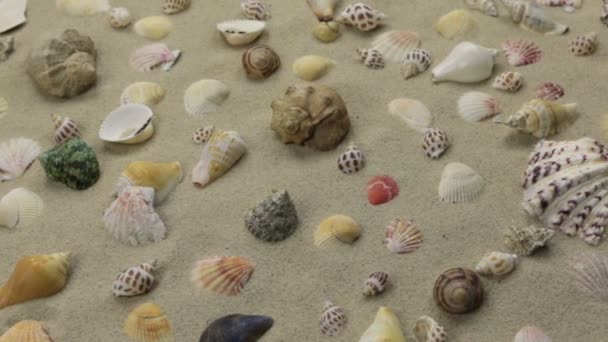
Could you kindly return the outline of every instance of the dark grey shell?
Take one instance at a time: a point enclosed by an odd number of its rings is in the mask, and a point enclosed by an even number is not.
[[[198,342],[255,342],[265,334],[273,325],[274,321],[272,317],[257,315],[253,315],[231,314],[220,318],[211,323],[203,333]]]
[[[74,189],[81,190],[86,189],[96,183],[100,175],[100,168],[94,151],[86,143],[79,139],[75,138],[67,141],[50,150],[45,152],[39,156],[39,160],[48,178],[52,180],[61,182]]]
[[[245,221],[246,228],[257,238],[265,241],[272,242],[282,241],[290,236],[294,232],[297,227],[298,221],[297,213],[293,204],[287,191],[284,190],[279,192],[275,192],[263,201],[255,206],[246,216]]]

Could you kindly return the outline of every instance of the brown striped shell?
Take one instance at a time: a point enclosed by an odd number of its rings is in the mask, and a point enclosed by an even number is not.
[[[465,313],[473,310],[477,308],[481,305],[483,298],[483,289],[479,275],[471,269],[457,267],[448,269],[441,274],[437,279],[434,285],[433,294],[436,303],[449,313]]]
[[[246,72],[247,77],[254,79],[262,79],[267,78],[273,74],[281,65],[280,59],[276,52],[267,46],[259,45],[250,48],[243,53],[242,58],[242,65]]]
[[[142,263],[141,265],[128,268],[124,270],[118,275],[113,284],[112,291],[115,296],[122,296],[129,297],[147,293],[152,289],[155,278],[154,278],[153,274],[155,270],[155,260],[148,263]]]
[[[72,138],[80,138],[81,136],[78,123],[72,119],[67,117],[63,117],[53,113],[51,113],[51,119],[55,127],[55,143],[60,144]]]

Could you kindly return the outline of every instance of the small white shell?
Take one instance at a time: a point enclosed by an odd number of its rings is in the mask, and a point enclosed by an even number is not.
[[[184,97],[184,104],[186,112],[190,115],[196,117],[209,113],[217,111],[222,104],[230,94],[230,89],[223,83],[217,80],[210,79],[206,79],[195,82],[186,89]]]
[[[163,88],[159,84],[152,82],[135,82],[124,89],[121,95],[120,100],[121,105],[133,103],[138,104],[142,104],[147,106],[151,106],[159,103],[163,99],[165,92]]]
[[[115,296],[122,296],[129,297],[147,293],[152,289],[155,280],[153,273],[155,270],[155,259],[152,262],[143,264],[123,270],[117,277],[113,283],[112,291]]]
[[[33,164],[42,150],[37,142],[27,138],[15,138],[1,144],[0,145],[0,182],[2,182],[18,178],[23,175],[28,168]]]
[[[385,13],[374,9],[370,6],[359,1],[358,3],[352,4],[346,7],[342,13],[335,18],[335,21],[344,24],[349,24],[361,31],[369,31],[374,29],[380,25],[383,20],[387,17]]]
[[[132,17],[128,9],[123,7],[117,7],[111,9],[108,14],[108,20],[110,24],[113,28],[120,29],[124,28],[131,24],[132,21]]]
[[[211,125],[212,126],[205,126],[207,127],[197,129],[192,135],[192,139],[195,144],[202,144],[208,142],[211,137],[214,131],[215,127]]]
[[[432,57],[429,51],[421,48],[417,48],[407,52],[403,58],[401,62],[401,73],[404,79],[408,79],[414,76],[427,70],[430,66],[432,62]]]
[[[342,308],[333,304],[331,301],[326,301],[324,306],[322,315],[320,321],[320,328],[323,335],[328,336],[337,336],[344,328],[346,324],[347,320],[346,316]]]
[[[336,64],[333,60],[321,56],[315,55],[305,55],[295,60],[292,66],[292,70],[295,75],[302,79],[306,81],[312,81],[316,80],[320,78],[327,73],[330,68]]]
[[[337,161],[338,168],[342,173],[347,174],[351,174],[360,171],[365,165],[365,156],[361,150],[355,145],[349,145],[346,149],[340,156]]]
[[[222,34],[229,45],[236,46],[246,45],[256,40],[261,35],[267,25],[264,21],[252,20],[233,20],[231,21],[226,21],[218,23],[216,27],[218,31]]]
[[[397,117],[404,121],[410,128],[423,133],[426,132],[432,123],[433,117],[428,108],[421,102],[415,99],[399,98],[389,102],[388,109],[389,114]]]
[[[412,221],[401,218],[397,218],[388,225],[385,231],[385,238],[384,243],[391,252],[398,254],[404,254],[413,252],[418,249],[419,249],[422,244],[423,240],[422,234],[417,224]]]
[[[150,44],[137,49],[133,53],[130,58],[130,65],[135,69],[142,72],[148,72],[159,65],[163,64],[163,68],[166,72],[175,63],[180,54],[179,50],[175,50],[173,51],[168,48],[166,44],[160,43],[153,43],[155,44]]]
[[[498,75],[494,80],[492,86],[493,88],[510,92],[515,92],[519,90],[523,84],[523,77],[521,73],[517,72],[510,71],[506,71]]]
[[[162,6],[161,7],[162,11],[167,14],[175,14],[183,11],[189,8],[190,4],[191,4],[191,0],[164,0],[164,2]]]
[[[423,138],[423,142],[422,147],[424,152],[426,156],[432,159],[436,159],[440,157],[450,146],[450,142],[446,132],[442,130],[434,128],[428,129]]]
[[[483,257],[477,265],[475,269],[476,272],[483,275],[491,275],[498,276],[505,275],[511,272],[515,267],[518,259],[517,255],[513,254],[504,253],[498,252],[490,252]]]
[[[388,280],[388,274],[384,272],[373,272],[367,279],[365,283],[364,290],[363,294],[367,296],[374,296],[384,291]]]
[[[594,53],[597,47],[598,43],[597,32],[591,32],[584,35],[580,35],[574,38],[568,45],[568,49],[571,54],[575,56],[586,56]]]
[[[378,50],[383,55],[386,60],[400,63],[408,52],[419,47],[421,43],[421,41],[417,32],[393,30],[381,34],[372,41],[372,48]]]
[[[41,216],[44,206],[42,199],[36,194],[24,188],[17,188],[4,195],[0,201],[0,227],[17,228],[29,225],[34,222],[37,218]]]
[[[434,27],[442,37],[449,39],[453,39],[457,36],[465,36],[471,32],[475,26],[475,23],[472,16],[468,11],[462,10],[454,10],[439,18]]]
[[[60,144],[72,138],[80,138],[81,135],[78,123],[74,120],[68,117],[62,117],[52,112],[50,115],[54,125],[55,129],[55,143]]]
[[[447,336],[444,328],[438,324],[435,320],[428,316],[420,316],[415,323],[413,331],[415,337],[418,342],[447,342]]]
[[[382,55],[378,50],[372,49],[363,49],[359,48],[355,50],[359,56],[361,60],[368,68],[373,69],[383,69],[385,65],[384,59]]]
[[[271,5],[264,2],[260,0],[242,0],[241,4],[241,8],[246,18],[252,20],[266,20],[271,18]]]
[[[141,104],[126,104],[116,109],[109,114],[101,125],[99,132],[100,139],[109,142],[128,144],[135,144],[145,141],[151,137],[154,131],[152,123],[153,111],[148,107]]]
[[[468,166],[461,163],[455,162],[449,164],[444,168],[438,190],[438,195],[443,202],[454,203],[468,202],[476,198],[482,191],[484,183],[482,177],[476,172]]]
[[[551,339],[546,335],[542,329],[536,327],[530,326],[526,326],[519,331],[514,338],[513,342],[551,342]]]
[[[496,98],[485,93],[476,91],[472,91],[466,93],[459,98],[458,103],[458,113],[463,119],[469,122],[478,122],[492,117],[500,113],[501,111],[500,107]]]
[[[171,31],[173,26],[170,20],[165,16],[151,16],[140,19],[136,22],[133,27],[135,32],[139,35],[151,40],[160,40],[166,37]]]

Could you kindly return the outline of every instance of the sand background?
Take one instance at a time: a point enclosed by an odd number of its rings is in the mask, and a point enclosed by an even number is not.
[[[16,52],[0,66],[0,94],[10,102],[9,114],[0,121],[0,142],[20,135],[39,141],[45,151],[54,145],[49,112],[69,116],[82,123],[84,140],[94,148],[102,168],[101,180],[87,191],[75,191],[47,179],[37,161],[24,177],[0,185],[0,195],[20,186],[40,194],[46,205],[44,217],[31,227],[14,230],[0,229],[0,280],[8,277],[16,261],[24,255],[70,251],[75,254],[67,287],[55,296],[9,307],[0,311],[0,332],[23,318],[46,321],[55,341],[126,341],[121,329],[129,310],[149,300],[160,304],[173,323],[177,341],[195,341],[210,321],[230,313],[265,314],[275,318],[275,325],[261,341],[321,341],[318,322],[324,300],[330,299],[345,309],[349,320],[346,330],[334,341],[356,341],[371,322],[379,306],[387,305],[395,310],[409,339],[414,320],[423,314],[433,317],[447,329],[450,341],[510,341],[522,325],[540,325],[554,341],[608,341],[607,304],[595,302],[576,290],[567,263],[579,252],[607,253],[607,243],[594,248],[577,239],[557,234],[548,249],[522,261],[514,273],[501,280],[483,280],[487,296],[478,312],[458,316],[445,313],[432,302],[432,285],[441,271],[452,266],[473,267],[486,251],[506,251],[501,233],[509,226],[533,224],[520,207],[522,192],[518,181],[536,139],[491,123],[469,124],[457,117],[456,99],[468,90],[483,90],[498,97],[505,112],[512,112],[533,96],[537,83],[554,80],[567,88],[563,102],[578,101],[582,115],[575,125],[556,137],[561,140],[588,136],[601,138],[600,116],[608,110],[605,86],[608,31],[599,21],[599,1],[588,1],[574,15],[550,8],[551,16],[571,26],[571,33],[557,38],[522,31],[510,21],[503,6],[498,20],[474,11],[478,25],[469,40],[496,49],[504,39],[530,38],[542,47],[545,56],[540,63],[516,69],[525,76],[525,87],[513,95],[491,89],[491,79],[476,85],[432,84],[430,71],[408,81],[401,80],[395,63],[380,71],[367,70],[355,57],[354,48],[368,46],[376,35],[390,29],[416,30],[438,64],[457,42],[441,38],[431,27],[440,15],[464,6],[458,1],[368,1],[390,17],[382,28],[366,34],[347,29],[338,41],[322,45],[309,33],[316,20],[303,0],[272,1],[274,15],[259,42],[272,46],[282,58],[283,66],[275,75],[261,82],[247,80],[239,62],[244,48],[230,48],[215,30],[217,21],[242,17],[238,0],[195,1],[188,11],[170,17],[175,29],[163,42],[185,53],[171,72],[140,73],[131,69],[127,62],[134,48],[150,43],[129,29],[113,31],[102,14],[91,17],[69,17],[55,9],[53,1],[29,0],[27,25],[14,31]],[[323,152],[281,144],[270,129],[270,102],[298,80],[291,72],[292,61],[304,54],[321,54],[337,61],[336,67],[319,82],[335,87],[344,98],[352,119],[352,131],[335,151]],[[180,161],[187,174],[184,181],[157,210],[168,228],[167,240],[140,249],[120,244],[103,229],[102,211],[110,205],[115,182],[124,166],[135,160]],[[39,37],[71,27],[93,37],[98,51],[98,84],[85,94],[67,101],[42,95],[25,73],[25,60],[30,49]],[[166,88],[166,98],[154,108],[156,135],[145,144],[130,146],[103,143],[96,135],[103,118],[118,105],[121,91],[134,81],[154,81]],[[248,145],[248,154],[228,173],[202,191],[190,183],[190,171],[199,158],[200,147],[190,142],[192,130],[209,124],[239,131]],[[201,257],[215,255],[241,255],[255,260],[257,267],[242,296],[227,299],[196,288],[189,281],[192,264]],[[288,189],[302,221],[294,236],[274,245],[257,240],[244,229],[243,217],[250,208],[270,194],[272,189]],[[420,146],[422,136],[387,114],[387,103],[396,97],[411,97],[423,101],[435,115],[435,126],[447,131],[454,144],[441,159],[432,161],[423,155]],[[470,204],[452,205],[441,203],[436,193],[443,166],[458,160],[476,169],[487,182],[480,198]],[[231,88],[231,95],[219,111],[198,119],[187,116],[182,104],[183,93],[190,83],[207,78],[222,80]],[[120,270],[156,257],[161,265],[157,288],[145,296],[115,299],[110,286]],[[313,231],[322,219],[333,214],[349,214],[364,227],[362,238],[354,244],[323,251],[313,246]],[[382,244],[385,226],[398,215],[417,220],[426,239],[421,249],[409,255],[394,256]],[[398,180],[402,194],[389,204],[373,207],[366,202],[366,181],[376,174],[390,174]],[[346,176],[337,171],[335,160],[349,142],[356,142],[366,153],[368,166],[356,175]],[[577,34],[597,30],[601,44],[595,56],[579,58],[567,54],[567,42]],[[368,299],[361,294],[363,282],[371,272],[388,271],[392,287],[379,297]],[[112,1],[112,5],[129,7],[135,18],[162,14],[159,1]],[[493,75],[511,69],[501,55]]]

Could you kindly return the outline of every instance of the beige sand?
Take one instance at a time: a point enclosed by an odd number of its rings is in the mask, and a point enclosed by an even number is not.
[[[164,42],[185,52],[182,59],[171,72],[138,73],[129,67],[128,58],[135,47],[149,43],[129,30],[113,31],[103,15],[83,18],[68,17],[56,11],[52,1],[30,0],[27,25],[16,31],[16,51],[7,62],[0,64],[0,94],[10,101],[10,114],[0,121],[0,140],[21,136],[35,138],[46,149],[53,146],[50,111],[75,118],[84,126],[84,139],[94,147],[102,167],[102,177],[94,187],[81,193],[47,180],[38,162],[23,178],[0,185],[0,195],[22,185],[42,195],[47,206],[43,219],[33,227],[16,230],[0,230],[0,279],[5,279],[20,256],[69,250],[76,255],[68,285],[59,295],[0,310],[0,332],[23,318],[47,321],[55,341],[125,341],[121,328],[128,312],[138,304],[152,300],[164,308],[173,323],[178,341],[196,341],[209,321],[229,313],[267,314],[277,321],[263,341],[321,341],[318,322],[324,300],[330,299],[344,308],[350,320],[345,331],[336,341],[356,341],[371,322],[379,306],[388,305],[396,311],[409,337],[416,317],[429,314],[446,327],[451,341],[510,341],[521,326],[532,324],[544,328],[554,341],[608,341],[607,304],[595,303],[577,291],[568,272],[570,258],[583,251],[607,253],[607,243],[593,249],[578,239],[557,234],[549,249],[523,261],[513,274],[500,281],[484,280],[487,298],[478,312],[460,316],[447,315],[434,304],[431,293],[434,280],[443,269],[454,266],[473,266],[486,251],[506,251],[501,234],[510,224],[525,225],[531,222],[520,207],[522,192],[518,181],[535,140],[492,123],[468,124],[456,116],[456,99],[465,91],[479,89],[498,96],[505,112],[512,112],[532,96],[539,81],[556,81],[566,86],[566,101],[578,101],[583,117],[556,139],[576,139],[584,135],[601,138],[600,117],[606,110],[606,49],[602,46],[594,56],[578,59],[567,54],[566,43],[576,34],[596,30],[602,43],[607,42],[606,28],[598,21],[599,5],[590,0],[574,15],[553,8],[549,13],[572,26],[572,33],[563,37],[547,37],[523,31],[510,22],[503,7],[500,19],[473,14],[479,25],[470,40],[496,49],[506,38],[530,38],[546,51],[541,63],[517,69],[525,75],[526,86],[513,96],[490,88],[491,80],[477,85],[432,84],[430,72],[404,82],[394,64],[381,71],[367,70],[354,56],[354,48],[368,46],[374,36],[387,29],[412,29],[418,32],[438,63],[456,43],[442,38],[430,27],[437,17],[460,6],[459,1],[369,1],[391,16],[384,28],[365,34],[347,30],[337,42],[324,46],[309,34],[315,20],[303,0],[273,1],[273,16],[260,42],[274,47],[284,62],[279,72],[261,83],[247,80],[239,63],[243,49],[228,47],[214,28],[217,21],[241,17],[238,1],[195,1],[189,11],[170,17],[176,28]],[[198,159],[200,148],[189,141],[192,129],[209,124],[239,131],[250,146],[248,155],[223,177],[204,190],[193,187],[188,177],[158,210],[170,230],[166,241],[139,249],[119,244],[104,230],[100,215],[109,206],[115,181],[125,165],[134,160],[180,161],[189,173]],[[321,82],[336,88],[346,100],[354,125],[347,139],[337,150],[324,153],[279,143],[270,129],[270,102],[297,80],[289,68],[296,57],[312,53],[328,56],[339,63]],[[72,27],[93,37],[99,52],[99,84],[83,95],[65,102],[41,95],[25,73],[24,60],[35,39],[49,31],[56,32]],[[149,143],[133,146],[103,144],[96,134],[102,119],[117,106],[121,90],[133,81],[157,81],[168,91],[165,99],[155,108],[157,133]],[[243,215],[274,188],[287,188],[294,199],[302,223],[290,239],[275,245],[258,241],[244,229]],[[228,299],[195,289],[189,280],[191,267],[198,258],[215,255],[243,255],[258,263],[253,277],[242,296]],[[387,114],[387,102],[403,96],[423,100],[435,115],[435,125],[448,131],[454,143],[447,154],[437,161],[428,160],[420,150],[421,136]],[[435,191],[444,165],[457,160],[473,167],[487,180],[484,194],[472,204],[450,205],[439,202]],[[181,95],[189,84],[203,78],[220,79],[233,91],[221,110],[198,120],[186,115]],[[162,266],[158,287],[145,296],[117,300],[111,293],[111,284],[119,270],[156,257]],[[324,217],[339,213],[350,215],[362,224],[365,232],[359,242],[332,250],[320,250],[312,245],[313,230]],[[424,247],[411,255],[393,256],[382,244],[385,225],[398,215],[416,219],[425,235]],[[370,177],[384,172],[395,176],[403,190],[392,203],[372,208],[366,201],[365,184]],[[368,166],[356,175],[346,176],[337,171],[335,160],[349,141],[356,141],[367,154]],[[381,270],[388,272],[393,287],[380,297],[367,299],[360,293],[367,274]],[[127,6],[135,17],[160,14],[160,1],[114,1],[115,6]],[[495,74],[509,69],[503,56],[499,58]]]

